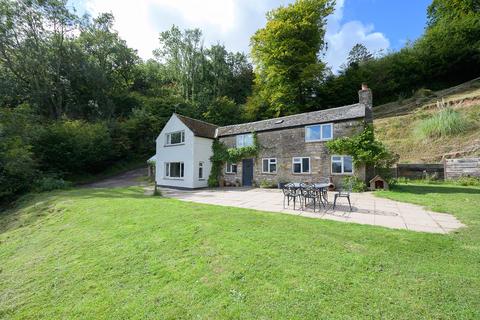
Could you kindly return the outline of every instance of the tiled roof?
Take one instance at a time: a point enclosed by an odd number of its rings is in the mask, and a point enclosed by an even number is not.
[[[212,139],[215,138],[215,132],[218,126],[199,120],[188,117],[182,115],[176,114],[177,117],[193,132],[195,136],[203,137]]]
[[[219,127],[217,131],[217,137],[240,134],[243,133],[264,131],[281,129],[291,127],[302,126],[310,124],[322,123],[352,119],[361,118],[365,117],[365,104],[354,104],[346,106],[299,114],[277,118],[241,124]]]

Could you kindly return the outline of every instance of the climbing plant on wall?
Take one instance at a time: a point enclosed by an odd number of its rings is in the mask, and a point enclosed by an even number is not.
[[[223,143],[217,139],[213,140],[212,149],[213,154],[210,159],[212,163],[212,166],[208,182],[209,187],[217,187],[219,184],[219,179],[222,174],[222,169],[225,163],[229,162],[231,163],[235,163],[245,158],[254,157],[259,153],[260,147],[256,133],[253,133],[253,145],[244,147],[236,148],[229,148]]]
[[[331,154],[349,155],[352,157],[353,161],[356,166],[363,164],[387,168],[398,161],[398,156],[387,149],[387,147],[381,142],[375,139],[374,134],[374,130],[372,125],[365,125],[365,129],[360,133],[354,136],[335,139],[327,142],[326,145]]]

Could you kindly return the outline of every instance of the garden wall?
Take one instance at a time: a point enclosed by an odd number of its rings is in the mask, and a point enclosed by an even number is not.
[[[401,177],[409,179],[423,179],[427,177],[440,180],[444,178],[444,164],[425,164],[397,164],[397,166],[392,168],[376,168],[375,173],[381,176],[386,177],[390,177],[399,178]]]
[[[478,177],[480,178],[480,158],[461,158],[457,159],[445,159],[445,179],[454,179],[459,178],[463,176]]]

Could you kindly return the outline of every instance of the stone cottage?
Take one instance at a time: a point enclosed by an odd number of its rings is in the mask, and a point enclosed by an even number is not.
[[[316,182],[323,178],[331,178],[336,185],[344,176],[355,176],[365,181],[371,178],[367,167],[354,167],[351,156],[330,154],[325,146],[325,142],[336,138],[354,135],[362,131],[366,123],[373,123],[372,100],[371,91],[364,85],[359,92],[359,102],[352,105],[248,123],[219,127],[197,120],[174,114],[157,140],[156,161],[157,165],[156,180],[158,185],[189,188],[206,187],[211,165],[209,159],[212,154],[211,145],[215,138],[232,148],[252,145],[255,132],[260,148],[257,158],[244,159],[237,163],[226,163],[223,172],[223,179],[227,185],[255,186],[265,182],[273,184],[280,182]],[[208,124],[209,134],[199,133],[198,128],[205,128]],[[172,136],[178,137],[172,145]],[[186,137],[192,141],[187,142]],[[177,153],[175,147],[179,148]]]

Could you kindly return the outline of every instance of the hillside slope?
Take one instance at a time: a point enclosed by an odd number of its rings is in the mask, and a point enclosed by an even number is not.
[[[474,156],[480,155],[480,77],[461,85],[440,91],[434,92],[427,90],[419,90],[414,97],[374,107],[374,113],[375,117],[374,124],[377,138],[384,143],[393,151],[399,154],[401,163],[431,163],[440,162],[444,156],[449,157]],[[470,128],[463,133],[440,138],[422,138],[416,129],[422,122],[438,113],[441,109],[437,105],[437,101],[443,101],[447,105],[462,115],[468,122]]]

